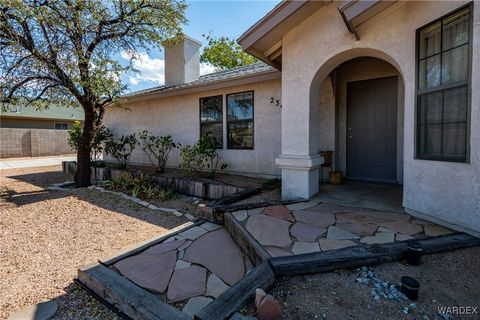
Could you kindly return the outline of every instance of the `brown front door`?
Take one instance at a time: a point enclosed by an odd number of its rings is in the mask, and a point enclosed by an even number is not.
[[[356,180],[387,181],[392,182],[397,180],[396,174],[397,142],[397,99],[398,77],[393,77],[351,82],[347,83],[347,170],[346,174],[348,178]]]

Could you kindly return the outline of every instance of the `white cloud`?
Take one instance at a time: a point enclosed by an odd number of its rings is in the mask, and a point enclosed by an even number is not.
[[[128,81],[133,85],[137,85],[143,82],[149,83],[160,84],[164,84],[165,80],[165,63],[164,59],[156,58],[151,58],[146,52],[141,52],[135,58],[132,62],[133,67],[139,72],[133,74],[129,76]],[[200,66],[200,75],[206,74],[210,73],[215,72],[215,68],[209,64],[201,63]],[[131,56],[129,52],[123,50],[120,54],[123,59],[129,60]]]

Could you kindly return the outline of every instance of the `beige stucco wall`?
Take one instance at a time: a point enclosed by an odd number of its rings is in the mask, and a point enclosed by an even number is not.
[[[315,166],[308,167],[306,159],[314,159],[318,143],[314,142],[319,136],[317,128],[314,124],[319,117],[313,107],[319,104],[310,90],[317,90],[326,77],[340,64],[355,57],[365,56],[376,57],[384,60],[396,67],[404,81],[404,175],[404,196],[403,203],[406,209],[433,216],[451,224],[480,231],[480,92],[474,88],[480,88],[480,1],[474,1],[472,83],[471,111],[470,160],[468,164],[418,160],[414,156],[415,134],[415,39],[416,29],[469,2],[466,1],[419,1],[417,2],[400,2],[363,25],[359,30],[360,40],[356,41],[348,31],[337,10],[337,3],[332,3],[316,13],[285,35],[282,40],[282,156],[290,159],[291,164],[296,161],[298,174],[294,175],[289,172],[284,176],[292,180],[284,182],[283,186],[300,185],[299,181],[295,181],[295,176],[310,188],[316,188],[311,183],[311,177],[315,176]],[[294,190],[284,189],[284,196],[291,197],[295,195]],[[313,192],[309,191],[302,194],[310,196]]]
[[[281,89],[280,80],[272,80],[251,84],[172,97],[161,98],[135,103],[130,103],[121,107],[109,107],[105,115],[105,125],[112,129],[115,135],[123,135],[145,130],[158,135],[171,135],[175,141],[184,145],[196,143],[200,133],[199,110],[199,98],[217,95],[223,95],[224,139],[224,148],[218,152],[228,165],[227,171],[232,172],[270,176],[280,176],[280,169],[274,165],[275,158],[280,153],[281,145],[281,108],[273,106],[270,102],[271,98],[280,99],[281,95]],[[254,150],[228,150],[226,136],[226,94],[247,91],[254,90]],[[149,164],[148,160],[142,151],[137,148],[132,155],[131,162],[141,164]],[[177,148],[172,153],[167,166],[176,167],[179,163],[179,152]]]

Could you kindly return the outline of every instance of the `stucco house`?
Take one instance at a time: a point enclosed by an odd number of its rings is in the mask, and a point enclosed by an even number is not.
[[[348,179],[403,184],[403,209],[410,214],[473,233],[480,232],[480,89],[480,1],[283,1],[242,35],[238,40],[244,50],[260,59],[262,63],[199,77],[199,53],[200,43],[188,37],[173,47],[165,49],[166,69],[166,85],[126,95],[120,106],[110,107],[105,116],[106,124],[118,135],[146,130],[162,135],[169,134],[180,143],[191,144],[199,138],[201,132],[212,132],[218,141],[220,153],[234,173],[282,177],[282,195],[283,199],[310,198],[319,191],[319,173],[323,160],[318,150],[334,150],[334,167]],[[133,162],[148,163],[139,150],[132,157]],[[168,165],[178,166],[178,154],[174,154]]]

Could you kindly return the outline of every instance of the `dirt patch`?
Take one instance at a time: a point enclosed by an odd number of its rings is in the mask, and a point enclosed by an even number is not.
[[[159,235],[170,229],[188,221],[184,218],[177,218],[171,214],[148,209],[116,196],[85,188],[62,191],[49,191],[44,189],[49,185],[67,180],[61,171],[60,165],[50,167],[4,170],[0,171],[1,186],[0,193],[0,318],[4,319],[15,310],[31,304],[51,299],[56,300],[61,307],[55,319],[114,319],[116,316],[72,282],[79,268],[132,245]]]
[[[476,247],[442,254],[428,256],[424,257],[424,263],[418,267],[410,266],[399,262],[386,264],[371,268],[375,275],[390,283],[397,284],[403,275],[410,275],[419,281],[421,285],[419,298],[414,307],[410,306],[411,300],[404,303],[382,298],[376,301],[371,292],[372,286],[356,282],[361,270],[344,270],[331,273],[300,276],[279,279],[270,293],[280,301],[284,312],[284,319],[377,319],[381,320],[386,319],[480,319],[480,272],[480,247]],[[473,315],[454,315],[450,318],[441,316],[438,311],[438,307],[465,306],[477,307],[477,313]],[[404,313],[403,307],[409,307],[408,314]],[[248,309],[251,313],[253,308],[251,304]]]

